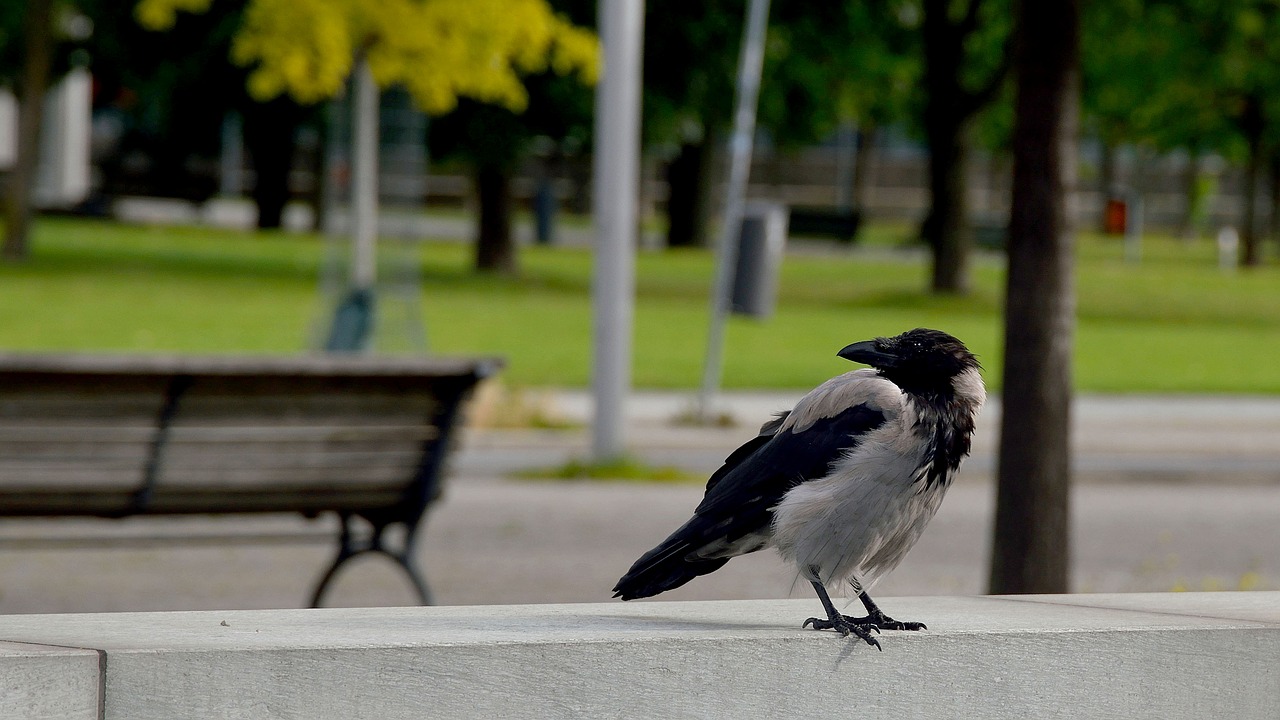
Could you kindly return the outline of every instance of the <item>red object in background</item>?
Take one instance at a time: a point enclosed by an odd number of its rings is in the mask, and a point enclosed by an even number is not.
[[[1127,203],[1119,199],[1113,198],[1108,200],[1105,207],[1104,220],[1104,230],[1107,234],[1116,235],[1123,235],[1127,227]]]

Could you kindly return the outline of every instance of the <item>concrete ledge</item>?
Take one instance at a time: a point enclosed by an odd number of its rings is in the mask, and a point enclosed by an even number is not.
[[[1046,717],[1275,718],[1280,704],[1280,592],[1247,593],[885,598],[880,603],[891,616],[929,623],[928,632],[883,634],[884,652],[830,633],[799,629],[801,621],[819,610],[816,600],[569,605],[0,616],[0,718],[97,718],[115,719],[229,718],[704,717]]]
[[[40,718],[78,720],[95,720],[99,718],[101,680],[100,653],[93,650],[7,642],[0,642],[0,718],[13,719]]]

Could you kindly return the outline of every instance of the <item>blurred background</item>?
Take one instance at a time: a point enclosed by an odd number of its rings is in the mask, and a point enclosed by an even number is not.
[[[446,494],[423,529],[421,563],[443,604],[602,601],[628,563],[688,517],[706,476],[768,417],[844,367],[834,351],[853,341],[929,325],[959,336],[980,356],[993,400],[981,420],[973,457],[925,538],[880,594],[1280,589],[1280,198],[1280,5],[1270,0],[1063,2],[1070,23],[1046,34],[1023,9],[1003,0],[776,3],[756,37],[747,30],[748,2],[647,0],[641,22],[611,26],[640,40],[639,66],[609,64],[610,37],[600,46],[597,19],[623,3],[570,0],[399,0],[362,7],[336,0],[143,0],[135,5],[84,0],[25,0],[0,6],[0,179],[5,197],[0,275],[0,352],[287,353],[314,351],[504,356],[507,369],[476,394]],[[0,522],[0,613],[297,606],[330,553],[335,524],[287,517],[99,520],[27,519]],[[600,451],[599,353],[592,327],[599,255],[618,251],[601,236],[599,156],[608,151],[598,113],[607,83],[640,82],[632,218],[623,215],[635,289],[626,295],[625,453]],[[763,552],[669,595],[673,599],[787,596],[794,574]],[[412,603],[411,589],[375,557],[352,564],[329,599],[336,604]],[[1008,522],[1043,536],[1056,577],[1019,586],[1000,574],[997,548],[1014,546]],[[377,293],[367,333],[335,348],[353,288]],[[1021,492],[1054,518],[1014,514],[997,530],[1000,503]],[[757,76],[740,58],[754,42],[762,54]],[[732,301],[714,296],[718,272],[731,278]],[[1036,74],[1050,44],[1062,71]],[[1055,399],[1028,410],[1032,387]],[[756,82],[759,100],[743,103],[743,88]],[[1051,187],[1041,206],[1026,188]]]

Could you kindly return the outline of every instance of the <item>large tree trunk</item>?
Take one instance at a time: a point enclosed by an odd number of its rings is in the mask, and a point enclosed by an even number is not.
[[[273,229],[281,227],[284,209],[290,197],[289,178],[295,154],[295,134],[304,112],[302,108],[286,97],[245,107],[243,128],[245,145],[253,161],[255,180],[252,196],[258,211],[257,228],[262,229]]]
[[[705,138],[698,142],[683,142],[675,158],[668,163],[666,170],[668,189],[667,207],[668,221],[667,247],[707,247],[707,223],[710,194],[710,159],[713,154],[713,145]]]
[[[3,247],[0,252],[6,261],[23,261],[29,254],[29,233],[32,211],[32,196],[37,176],[44,96],[48,86],[51,69],[53,45],[51,21],[52,0],[29,0],[23,23],[25,57],[18,92],[19,109],[16,161],[9,176],[5,204],[5,233]]]
[[[510,174],[506,169],[491,165],[479,165],[476,171],[476,186],[478,198],[478,227],[476,247],[476,270],[482,272],[513,274],[517,272],[517,254],[511,227],[511,215]]]
[[[1069,531],[1071,354],[1074,329],[1073,236],[1068,209],[1076,178],[1079,27],[1079,0],[1019,0],[1016,27],[1017,100],[1013,139],[1014,171],[1005,316],[1005,355],[997,504],[990,587],[992,593],[1060,593],[1069,590]]]

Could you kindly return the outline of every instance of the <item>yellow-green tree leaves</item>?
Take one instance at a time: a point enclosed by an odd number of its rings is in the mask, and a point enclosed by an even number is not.
[[[576,74],[586,84],[594,83],[600,71],[596,35],[556,14],[545,0],[384,0],[374,3],[357,0],[249,0],[230,53],[234,62],[252,68],[248,81],[250,94],[263,101],[286,93],[301,103],[315,103],[339,94],[357,58],[363,56],[379,86],[403,85],[423,111],[438,115],[450,111],[463,96],[521,111],[529,101],[520,76],[550,70],[563,75]],[[204,12],[212,0],[141,0],[134,11],[140,24],[159,31],[172,26],[178,12]]]

